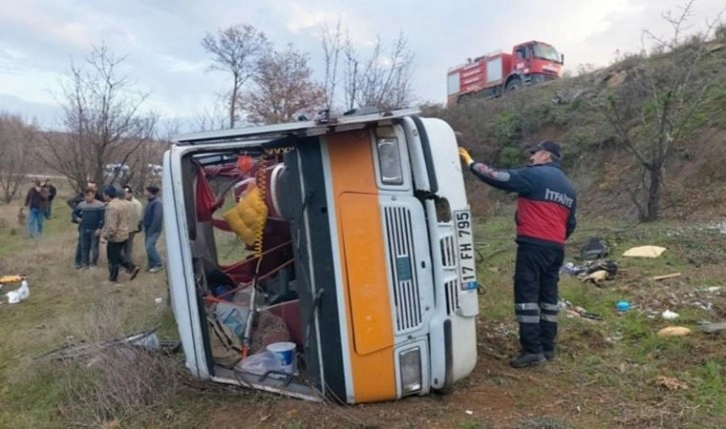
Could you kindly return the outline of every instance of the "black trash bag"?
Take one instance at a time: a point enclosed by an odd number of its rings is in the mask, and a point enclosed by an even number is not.
[[[597,260],[588,264],[585,271],[584,275],[588,275],[594,272],[603,270],[607,272],[607,280],[613,280],[616,275],[618,270],[618,266],[616,262],[612,260]]]
[[[609,248],[606,243],[605,240],[600,237],[590,237],[581,249],[581,260],[595,260],[605,258],[609,255]]]

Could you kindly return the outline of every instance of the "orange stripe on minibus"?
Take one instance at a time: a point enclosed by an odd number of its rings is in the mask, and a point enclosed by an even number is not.
[[[384,234],[370,136],[365,130],[332,135],[327,138],[338,228],[343,232],[338,234],[343,277],[350,343],[350,351],[355,401],[362,402],[392,399],[396,398],[396,386],[393,347],[394,343],[391,306],[389,294]]]

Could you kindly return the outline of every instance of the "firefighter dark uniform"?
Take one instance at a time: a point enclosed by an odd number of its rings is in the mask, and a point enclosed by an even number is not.
[[[517,249],[514,282],[515,315],[519,323],[520,341],[525,360],[512,361],[512,366],[524,366],[554,358],[557,332],[557,315],[559,310],[558,289],[559,271],[564,261],[564,243],[576,228],[576,193],[570,181],[559,166],[560,153],[558,144],[545,140],[529,151],[534,153],[543,149],[552,155],[549,162],[510,170],[496,170],[482,163],[474,162],[465,150],[460,150],[471,171],[484,182],[498,189],[518,193],[517,209],[515,216]]]

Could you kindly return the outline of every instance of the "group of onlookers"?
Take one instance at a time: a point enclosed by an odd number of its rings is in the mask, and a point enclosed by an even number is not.
[[[135,196],[134,191],[129,185],[119,189],[112,186],[105,186],[102,193],[94,182],[88,182],[85,192],[72,198],[67,202],[72,209],[72,222],[78,224],[79,238],[75,258],[76,269],[85,269],[97,266],[100,242],[106,244],[109,273],[109,280],[114,283],[118,281],[119,270],[123,268],[133,281],[141,269],[133,263],[134,237],[143,231],[148,263],[146,270],[152,273],[162,270],[162,262],[157,250],[156,245],[162,230],[163,212],[159,194],[159,188],[155,186],[147,186],[144,193],[148,201],[145,209]]]
[[[99,244],[106,244],[109,273],[109,280],[114,283],[118,281],[119,270],[123,267],[132,281],[142,269],[133,263],[134,241],[137,234],[144,232],[144,242],[148,261],[146,270],[152,273],[160,271],[163,267],[161,258],[157,250],[157,243],[163,228],[163,212],[159,188],[155,186],[146,186],[144,194],[148,202],[145,208],[136,197],[134,191],[129,185],[119,188],[112,186],[106,186],[100,192],[96,183],[89,180],[84,191],[69,199],[67,203],[71,209],[71,221],[78,225],[78,242],[76,248],[74,261],[77,269],[86,269],[97,266],[99,257]],[[56,194],[56,188],[47,179],[43,185],[37,179],[26,195],[24,207],[20,209],[19,220],[27,218],[28,234],[32,239],[43,234],[43,220],[51,217],[52,204]],[[28,210],[27,216],[23,212],[24,208]]]

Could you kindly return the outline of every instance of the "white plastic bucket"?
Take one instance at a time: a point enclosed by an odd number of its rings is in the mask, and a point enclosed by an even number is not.
[[[267,346],[267,351],[274,353],[280,364],[281,370],[286,373],[292,374],[294,373],[295,353],[296,345],[292,342],[276,342],[278,343],[273,343]]]

